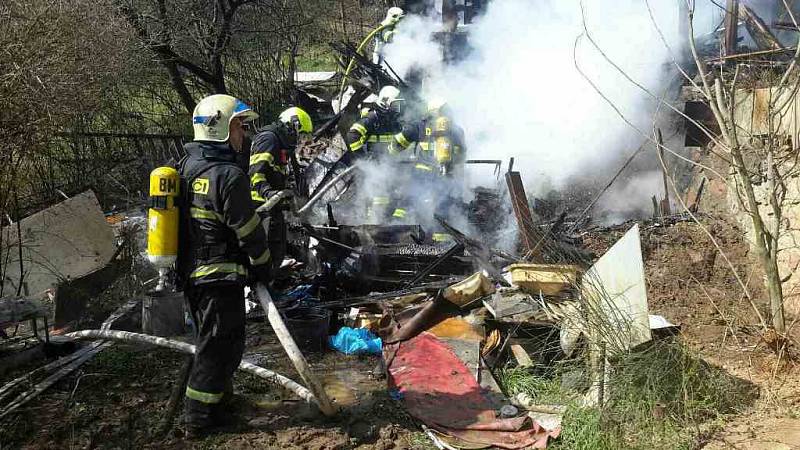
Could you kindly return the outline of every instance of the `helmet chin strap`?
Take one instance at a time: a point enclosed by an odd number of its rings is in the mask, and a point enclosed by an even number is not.
[[[298,140],[299,132],[299,122],[296,117],[293,117],[291,122],[280,122],[286,133],[286,138],[291,142],[287,142],[292,145],[296,145]]]
[[[294,132],[296,136],[299,136],[302,126],[301,124],[298,116],[292,116],[291,120]]]

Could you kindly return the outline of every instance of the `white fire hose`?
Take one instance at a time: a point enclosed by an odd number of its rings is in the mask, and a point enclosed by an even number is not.
[[[324,186],[310,199],[300,208],[294,212],[298,217],[309,213],[312,207],[331,189],[348,174],[355,170],[357,166],[352,166],[337,175]],[[257,212],[262,213],[268,212],[278,205],[282,200],[290,198],[295,194],[290,190],[282,190],[268,199],[265,203],[257,208]]]
[[[195,346],[184,342],[138,333],[114,330],[83,330],[64,335],[74,339],[100,339],[139,343],[159,346],[189,354],[195,354]],[[260,367],[248,362],[243,361],[239,364],[239,369],[257,376],[270,382],[281,386],[293,392],[299,397],[309,403],[320,406],[314,395],[307,389],[289,378],[270,370]]]

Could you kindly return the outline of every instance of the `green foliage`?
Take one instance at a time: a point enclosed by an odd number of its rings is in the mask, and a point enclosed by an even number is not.
[[[332,51],[329,47],[320,45],[311,45],[306,50],[299,53],[296,58],[297,71],[335,71],[337,68],[337,63]]]
[[[612,363],[615,369],[610,382],[614,392],[611,402],[612,409],[629,412],[625,419],[636,419],[642,416],[652,416],[654,410],[678,423],[684,424],[712,419],[724,414],[731,414],[754,401],[758,394],[755,386],[705,362],[680,343],[655,343],[646,350],[625,355],[619,361]]]
[[[758,394],[755,386],[701,360],[679,342],[659,341],[642,350],[624,354],[610,362],[612,370],[608,385],[607,399],[603,408],[586,408],[580,405],[581,394],[562,387],[561,376],[544,377],[533,374],[528,369],[516,368],[501,370],[498,379],[508,395],[525,392],[539,405],[560,404],[568,407],[563,419],[561,436],[548,447],[555,449],[661,449],[692,448],[700,432],[697,425],[721,420],[754,402]]]
[[[511,396],[521,393],[525,393],[531,397],[534,401],[541,404],[562,403],[570,397],[570,393],[565,391],[561,388],[559,380],[555,379],[541,377],[532,375],[528,369],[517,367],[502,370],[500,375],[501,383],[506,393]]]
[[[613,428],[604,423],[601,411],[594,409],[586,409],[573,406],[568,409],[564,416],[562,432],[558,439],[552,442],[547,448],[558,450],[615,450],[626,447],[621,434]]]

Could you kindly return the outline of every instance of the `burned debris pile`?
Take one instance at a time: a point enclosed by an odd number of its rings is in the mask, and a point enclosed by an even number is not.
[[[209,196],[209,179],[185,176],[172,166],[152,171],[150,197],[131,210],[104,213],[92,191],[78,195],[0,229],[4,295],[0,300],[0,375],[13,374],[0,389],[0,420],[11,416],[102,353],[123,343],[148,350],[158,347],[186,355],[181,371],[162,387],[171,393],[158,412],[158,438],[170,435],[183,395],[201,409],[229,401],[234,392],[201,392],[188,384],[204,346],[199,340],[203,332],[217,339],[217,325],[205,328],[189,279],[222,283],[216,288],[244,293],[244,356],[230,366],[270,393],[270,413],[252,407],[250,419],[263,424],[265,414],[318,416],[332,424],[343,410],[356,411],[358,399],[345,398],[340,385],[366,377],[439,448],[545,448],[567,430],[566,419],[578,411],[602,411],[627,400],[624,381],[641,382],[631,364],[646,364],[672,375],[676,367],[690,367],[692,382],[718,372],[681,352],[680,326],[650,311],[642,233],[697,220],[706,180],[687,194],[686,214],[675,214],[667,164],[658,171],[659,184],[645,219],[625,221],[592,216],[593,208],[648,143],[644,143],[597,193],[570,187],[545,199],[531,196],[532,177],[511,160],[472,159],[468,140],[446,101],[431,94],[424,68],[413,68],[398,76],[378,42],[371,56],[365,48],[404,17],[393,8],[397,21],[379,25],[362,43],[332,42],[339,72],[295,73],[296,100],[289,116],[247,135],[256,111],[231,96],[232,114],[223,131],[230,137],[235,123],[250,145],[248,183],[246,218],[231,226],[230,212],[201,208],[200,196]],[[742,19],[761,51],[786,52],[762,20],[746,6],[728,14],[728,20]],[[445,65],[466,57],[470,53],[468,32],[455,26],[435,33]],[[257,151],[257,136],[272,132],[278,142],[290,125],[294,142],[275,153]],[[712,249],[692,256],[693,277],[709,278],[718,254]],[[212,114],[193,116],[193,124],[213,138],[220,119]],[[471,17],[480,2],[466,2],[460,13],[442,11],[445,24]],[[199,240],[196,235],[224,229],[234,244]],[[660,398],[648,404],[646,414],[662,415],[675,404],[662,405]],[[184,273],[178,268],[187,254],[202,262]],[[654,127],[654,145],[663,154],[661,129]],[[113,298],[95,312],[92,297]],[[203,245],[182,254],[191,238]],[[242,253],[249,240],[259,255]],[[228,140],[196,139],[231,147]],[[78,388],[82,375],[77,375],[70,399]],[[121,277],[132,290],[119,289]],[[351,362],[360,363],[354,377]]]

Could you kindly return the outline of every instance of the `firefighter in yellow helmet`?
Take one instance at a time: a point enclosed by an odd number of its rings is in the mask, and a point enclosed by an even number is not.
[[[379,65],[383,64],[384,56],[384,51],[387,44],[393,41],[396,26],[405,16],[403,9],[396,7],[392,7],[387,10],[387,15],[381,23],[382,30],[377,35],[375,39],[372,62]]]
[[[248,150],[243,145],[245,138],[244,125],[259,116],[248,105],[230,95],[213,95],[200,100],[193,112],[194,141],[185,145],[186,156],[179,161],[177,168],[187,187],[181,191],[186,206],[178,258],[178,274],[183,279],[185,298],[195,326],[196,352],[185,395],[187,424],[190,437],[203,435],[225,422],[226,416],[222,402],[226,392],[232,393],[232,377],[241,360],[245,345],[245,329],[244,288],[249,273],[252,279],[268,283],[270,256],[263,227],[250,199],[248,177],[237,164],[236,153]]]
[[[373,108],[362,112],[360,117],[349,129],[346,137],[349,153],[347,153],[344,162],[349,164],[355,159],[370,156],[376,158],[380,158],[386,155],[393,138],[402,128],[399,119],[399,104],[404,101],[400,94],[400,90],[394,86],[385,86],[379,92]]]
[[[428,102],[427,114],[420,120],[403,127],[402,131],[394,135],[388,149],[389,154],[397,154],[407,149],[414,143],[418,143],[417,162],[414,169],[421,173],[436,174],[447,177],[451,177],[460,170],[465,158],[466,152],[463,129],[453,122],[451,110],[443,99],[435,98]]]
[[[313,131],[312,119],[307,112],[298,107],[290,107],[282,112],[276,121],[256,131],[250,151],[249,172],[251,184],[251,198],[257,208],[272,197],[290,189],[289,181],[291,162],[298,142],[307,138]],[[288,198],[264,216],[268,232],[269,245],[272,256],[274,270],[279,268],[286,254],[287,238],[287,226],[284,213],[289,207]]]
[[[453,122],[451,110],[443,99],[435,98],[428,102],[426,115],[420,120],[403,127],[402,131],[394,136],[389,147],[389,154],[397,154],[409,148],[416,142],[416,162],[411,165],[412,171],[411,183],[406,191],[416,199],[431,202],[434,210],[445,216],[456,202],[456,196],[466,157],[466,149],[463,129]],[[434,241],[448,240],[449,236],[442,233],[433,233]]]

